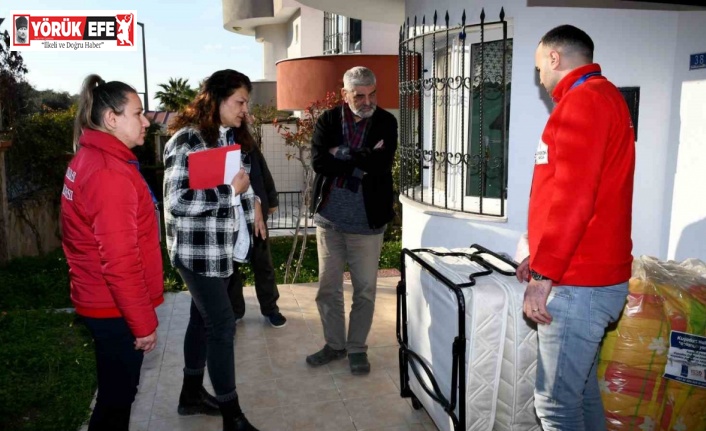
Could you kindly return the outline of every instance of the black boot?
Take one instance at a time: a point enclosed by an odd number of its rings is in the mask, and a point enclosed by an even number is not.
[[[129,427],[129,422],[131,411],[131,405],[125,406],[105,406],[101,403],[97,403],[91,416],[88,428],[89,431],[128,431]]]
[[[181,393],[179,398],[178,413],[181,415],[189,415],[202,414],[216,416],[220,414],[220,412],[216,398],[209,394],[203,386],[204,374],[192,375],[185,374]]]
[[[219,403],[220,410],[223,416],[223,431],[259,431],[252,425],[251,425],[245,417],[239,405],[238,398],[222,403]]]

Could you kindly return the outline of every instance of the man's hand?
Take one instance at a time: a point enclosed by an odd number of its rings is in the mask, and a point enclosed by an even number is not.
[[[524,314],[533,321],[539,324],[550,324],[553,318],[548,312],[546,306],[548,297],[552,288],[552,280],[537,280],[531,279],[525,291],[524,297],[523,308]]]
[[[527,257],[521,262],[516,270],[516,276],[519,282],[525,282],[529,280],[530,273],[529,264],[529,257]]]
[[[254,235],[258,236],[264,240],[267,236],[267,232],[263,217],[261,204],[259,200],[255,200],[255,205],[254,230]]]
[[[270,215],[277,211],[278,207],[274,206],[276,207],[273,207],[269,208],[268,213],[268,215]]]
[[[156,347],[157,339],[156,331],[151,334],[145,337],[137,338],[134,343],[135,347],[135,350],[143,350],[145,354],[148,353]]]

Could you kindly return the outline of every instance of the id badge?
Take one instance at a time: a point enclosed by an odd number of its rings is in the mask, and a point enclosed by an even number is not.
[[[535,165],[545,164],[549,164],[548,149],[548,145],[540,139],[535,155]]]

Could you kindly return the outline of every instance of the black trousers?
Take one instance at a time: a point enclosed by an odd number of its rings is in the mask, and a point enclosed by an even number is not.
[[[124,318],[93,318],[83,317],[83,321],[90,332],[94,341],[97,366],[98,388],[97,400],[89,424],[89,431],[128,431],[131,406],[137,393],[144,354],[142,350],[135,350],[134,346],[135,338],[131,332]]]
[[[190,311],[190,318],[184,340],[185,372],[194,374],[202,370],[207,366],[216,397],[220,402],[235,398],[235,371],[234,348],[235,321],[232,309],[228,300],[227,288],[230,278],[237,277],[237,268],[232,276],[227,278],[207,277],[193,272],[177,264],[177,270],[187,286],[192,296]]]
[[[250,265],[253,270],[255,278],[255,285],[256,295],[259,301],[261,314],[266,316],[280,311],[276,303],[279,297],[269,243],[269,232],[266,239],[254,236],[253,246]],[[228,291],[231,303],[236,319],[242,318],[245,313],[245,303],[243,295],[243,282],[241,277],[234,274],[228,287]]]

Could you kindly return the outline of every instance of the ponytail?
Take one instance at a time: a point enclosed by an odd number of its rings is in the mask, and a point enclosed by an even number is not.
[[[107,109],[110,109],[118,115],[123,113],[127,99],[128,93],[136,93],[135,89],[125,83],[118,81],[105,82],[99,75],[91,74],[84,79],[79,96],[77,115],[74,124],[74,151],[78,150],[81,135],[84,128],[99,130],[103,130],[103,115]]]

